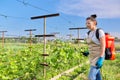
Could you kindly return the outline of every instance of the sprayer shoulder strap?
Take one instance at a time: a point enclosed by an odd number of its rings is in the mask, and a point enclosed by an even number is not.
[[[99,41],[100,40],[99,37],[99,32],[100,28],[97,28],[96,33],[96,37]],[[89,35],[91,31],[90,29],[87,33]]]

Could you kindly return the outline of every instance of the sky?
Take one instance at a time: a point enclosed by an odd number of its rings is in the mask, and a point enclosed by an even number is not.
[[[9,31],[5,33],[5,36],[28,36],[29,32],[25,32],[24,30],[29,29],[38,29],[32,33],[35,35],[42,34],[43,34],[43,19],[30,20],[32,19],[29,19],[34,16],[40,16],[50,14],[59,13],[60,15],[55,17],[51,17],[46,19],[46,30],[47,34],[58,32],[60,33],[59,36],[64,37],[68,37],[65,35],[70,34],[74,35],[73,36],[73,37],[77,37],[77,31],[75,30],[72,31],[68,29],[71,28],[82,27],[86,27],[85,22],[86,24],[86,18],[90,16],[92,14],[97,14],[97,23],[98,23],[97,27],[102,28],[105,32],[109,32],[110,33],[114,36],[120,37],[120,4],[120,0],[0,0],[0,31]],[[85,35],[85,33],[89,30],[80,30],[80,37],[84,37]]]

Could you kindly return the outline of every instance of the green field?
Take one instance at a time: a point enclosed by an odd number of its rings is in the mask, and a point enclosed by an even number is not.
[[[86,51],[88,49],[86,45],[85,44],[81,44],[79,45],[66,42],[58,41],[54,43],[48,43],[46,47],[47,47],[46,51],[49,55],[48,57],[47,55],[45,62],[50,65],[46,67],[46,78],[44,79],[43,74],[43,66],[39,64],[43,63],[43,57],[40,55],[43,54],[43,44],[41,43],[37,44],[33,44],[31,48],[32,49],[30,52],[29,45],[30,44],[17,44],[13,43],[5,44],[4,48],[1,47],[0,50],[0,80],[43,80],[48,80],[57,75],[71,68],[83,63],[87,63],[85,62],[88,61],[88,58],[83,56],[81,53],[82,51]],[[106,60],[102,69],[103,80],[120,80],[120,70],[119,68],[120,64],[119,59],[120,61],[120,54],[116,54],[116,60],[112,61],[108,61]],[[73,71],[60,77],[58,80],[87,80],[87,77],[89,69],[89,64],[86,64],[82,66],[78,68],[77,68]]]

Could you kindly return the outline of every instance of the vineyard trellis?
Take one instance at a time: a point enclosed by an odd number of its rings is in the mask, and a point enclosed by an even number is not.
[[[24,31],[29,31],[29,36],[30,34],[29,38],[30,36],[30,42],[29,40],[30,45],[29,49],[30,47],[30,51],[31,51],[32,39],[32,31],[36,31],[36,29],[28,29]]]
[[[44,18],[44,34],[42,35],[35,35],[35,37],[43,37],[44,41],[43,54],[42,53],[43,59],[43,63],[40,64],[43,65],[43,75],[45,80],[46,78],[46,66],[47,66],[49,65],[45,62],[46,56],[50,56],[46,53],[46,37],[53,37],[55,35],[47,34],[46,33],[46,18],[51,17],[59,16],[59,13],[55,13],[57,14],[52,14],[40,16],[31,17],[32,21],[33,19],[37,19]]]
[[[4,33],[8,31],[0,31],[2,34],[2,48],[4,48]]]
[[[79,45],[79,40],[83,40],[85,39],[81,39],[80,36],[80,29],[88,29],[85,27],[80,27],[76,28],[69,28],[69,30],[77,30],[78,38],[74,40],[78,40],[77,41]]]

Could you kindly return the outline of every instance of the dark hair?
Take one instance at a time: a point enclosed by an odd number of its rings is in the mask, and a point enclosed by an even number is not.
[[[86,20],[88,20],[95,21],[96,26],[97,24],[97,19],[96,21],[97,16],[96,14],[92,14],[91,16],[86,18]]]

